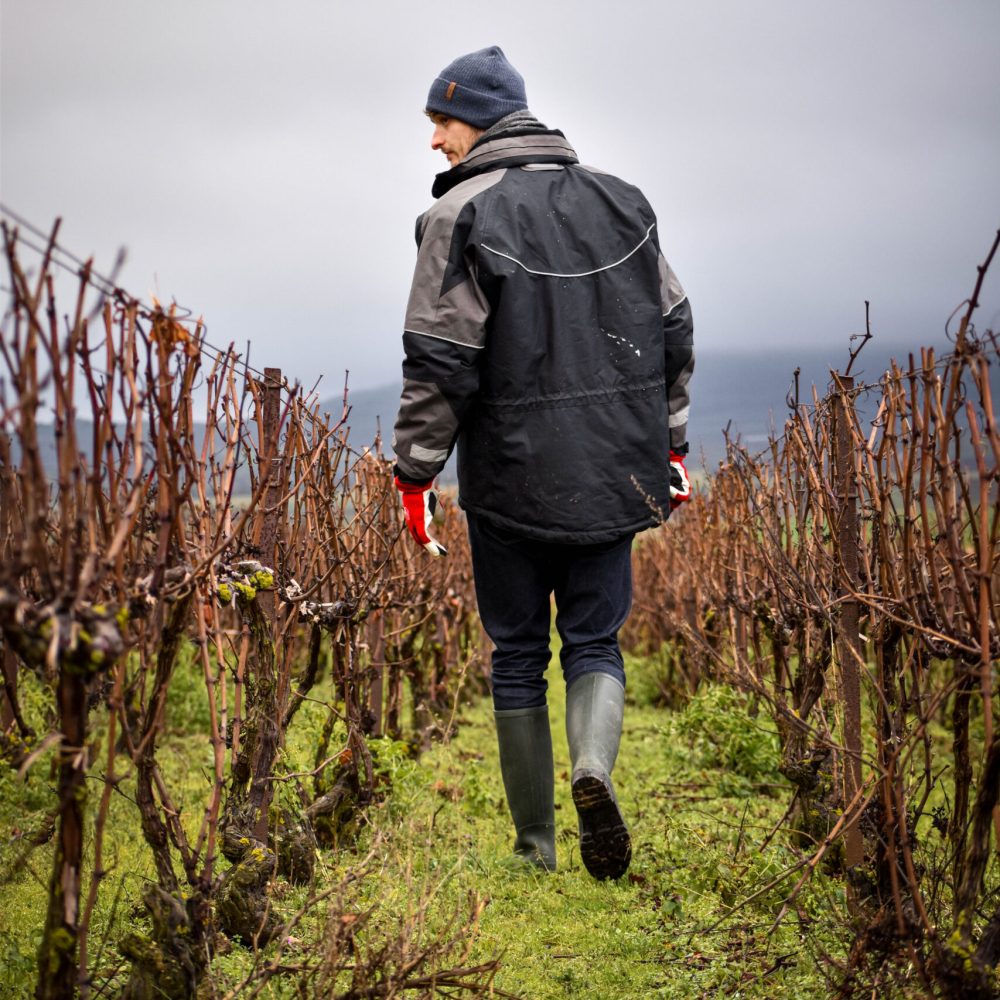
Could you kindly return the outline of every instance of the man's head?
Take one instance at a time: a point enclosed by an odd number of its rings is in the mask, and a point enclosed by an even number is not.
[[[426,112],[435,125],[431,148],[443,151],[452,167],[462,159],[485,129],[512,112],[527,109],[524,80],[497,45],[456,58],[432,82],[426,105]]]

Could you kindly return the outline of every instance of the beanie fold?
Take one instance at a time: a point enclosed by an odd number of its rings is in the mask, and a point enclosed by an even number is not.
[[[528,108],[523,77],[510,63],[499,46],[491,46],[458,58],[448,65],[432,83],[426,105],[426,111],[442,114],[465,122],[477,128],[485,129],[510,113]]]

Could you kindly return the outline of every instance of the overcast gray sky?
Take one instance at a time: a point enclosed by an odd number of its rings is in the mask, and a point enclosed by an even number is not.
[[[205,315],[213,343],[252,341],[252,363],[278,366],[308,385],[322,372],[331,395],[348,369],[357,389],[398,378],[402,320],[414,258],[413,221],[430,204],[430,181],[447,163],[429,148],[430,128],[421,113],[430,81],[455,55],[498,43],[525,76],[531,110],[566,134],[583,159],[640,185],[658,212],[661,244],[692,298],[698,346],[707,351],[844,344],[863,324],[866,297],[880,339],[913,346],[939,339],[947,313],[967,294],[1000,221],[1000,4],[995,0],[905,0],[637,2],[519,0],[446,6],[399,2],[156,0],[1,0],[0,196],[5,204],[46,229],[61,214],[63,245],[108,270],[120,245],[129,252],[121,283],[135,294],[176,301]],[[1000,327],[1000,274],[992,274],[978,323]]]

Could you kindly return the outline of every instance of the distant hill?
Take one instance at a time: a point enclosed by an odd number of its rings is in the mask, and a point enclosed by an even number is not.
[[[771,426],[780,431],[788,413],[786,397],[794,387],[793,371],[799,367],[799,400],[810,403],[814,383],[822,397],[830,380],[830,368],[846,369],[848,348],[844,345],[822,350],[814,346],[790,349],[735,350],[730,352],[714,350],[698,351],[691,389],[692,406],[689,425],[690,467],[712,470],[725,455],[724,429],[729,423],[731,438],[738,438],[753,452],[764,447]],[[400,382],[349,393],[351,438],[356,447],[373,440],[380,417],[383,450],[391,453],[392,424],[399,406]],[[858,381],[876,383],[894,357],[906,364],[909,346],[882,347],[872,340],[855,362],[853,373]],[[320,409],[340,412],[340,398],[326,401]],[[996,365],[991,372],[995,384],[1000,378]],[[937,348],[938,356],[951,348],[946,344]],[[994,398],[1000,398],[999,385]]]
[[[373,441],[380,430],[383,450],[387,455],[391,453],[392,429],[399,403],[402,384],[401,379],[379,387],[359,390],[350,390],[348,396],[350,408],[347,425],[350,429],[349,439],[357,448]],[[325,400],[320,407],[321,412],[339,413],[342,407],[341,398]]]
[[[753,453],[765,447],[770,428],[780,431],[788,413],[786,397],[793,387],[793,371],[799,366],[799,391],[802,402],[812,401],[811,385],[816,384],[821,398],[828,384],[830,368],[836,366],[843,370],[847,361],[847,347],[824,350],[813,348],[724,352],[698,351],[691,391],[692,404],[688,435],[691,446],[690,470],[713,470],[725,455],[723,429],[729,424],[731,438],[739,438]],[[391,455],[392,427],[398,406],[401,384],[398,380],[379,387],[349,391],[350,414],[347,421],[352,445],[359,449],[372,443],[380,428],[384,453]],[[908,347],[881,347],[873,340],[855,363],[854,374],[862,382],[876,383],[894,356],[905,362]],[[44,465],[52,477],[55,473],[55,442],[51,425],[39,424],[39,443]],[[81,421],[76,425],[81,448],[89,453],[92,430],[89,422]],[[341,395],[322,401],[319,411],[338,416],[343,408]],[[993,364],[991,371],[994,399],[1000,399],[1000,365]],[[238,477],[237,494],[249,490],[249,475],[244,466]],[[447,483],[456,481],[453,455],[442,477]],[[950,348],[947,344],[938,348],[938,357]],[[13,461],[20,461],[15,444]],[[197,437],[203,432],[199,426],[195,432]],[[865,398],[858,402],[864,411]]]

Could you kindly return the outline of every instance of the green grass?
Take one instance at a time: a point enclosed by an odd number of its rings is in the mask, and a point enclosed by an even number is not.
[[[625,728],[615,781],[633,835],[634,857],[629,875],[616,884],[594,882],[579,863],[563,722],[564,700],[558,668],[551,669],[550,709],[556,758],[558,872],[512,875],[502,865],[513,839],[500,780],[491,708],[487,700],[461,709],[458,736],[413,760],[400,743],[372,741],[378,768],[392,792],[368,809],[360,836],[352,848],[321,854],[319,889],[354,873],[356,878],[328,913],[324,905],[294,930],[306,955],[321,950],[325,920],[363,915],[355,945],[361,953],[397,933],[400,922],[418,925],[425,942],[439,935],[478,900],[483,905],[467,956],[454,950],[444,959],[467,966],[501,957],[495,987],[530,1000],[567,997],[822,997],[829,994],[811,949],[819,945],[838,955],[844,948],[831,921],[844,907],[842,886],[819,877],[802,892],[793,911],[771,937],[767,933],[795,877],[791,875],[746,905],[740,905],[799,858],[777,835],[764,851],[758,847],[786,809],[790,791],[777,773],[777,738],[764,717],[748,719],[742,697],[727,687],[707,687],[680,712],[669,713],[648,703],[652,686],[641,663],[632,662]],[[138,895],[152,871],[126,781],[113,803],[105,853],[112,871],[102,887],[91,953],[104,941],[102,969],[116,964],[115,941],[143,919]],[[52,847],[37,848],[0,888],[0,997],[28,996],[31,992]],[[198,716],[199,675],[185,666],[171,691],[168,729],[159,754],[190,829],[197,825],[209,784],[210,749],[205,735],[188,731]],[[10,772],[0,772],[0,811],[5,835],[0,854],[0,870],[8,872],[24,846],[17,832],[31,829],[54,801],[44,758],[22,783]],[[311,767],[314,739],[322,723],[323,707],[307,703],[291,735],[287,762],[291,769]],[[218,983],[234,983],[249,968],[252,953],[236,944],[212,965]],[[309,890],[281,886],[275,903],[285,915],[300,907]],[[297,996],[290,980],[275,979],[263,996]],[[101,784],[93,781],[91,805],[95,810]],[[804,944],[800,919],[811,926]],[[92,774],[104,769],[99,755]]]
[[[615,782],[633,833],[634,857],[629,875],[616,884],[597,883],[581,868],[576,845],[576,819],[569,793],[569,758],[563,730],[564,703],[561,679],[549,691],[556,760],[558,873],[512,876],[498,863],[509,853],[513,836],[503,799],[490,707],[482,702],[466,712],[456,739],[396,773],[394,794],[372,817],[373,827],[392,833],[382,860],[388,874],[410,864],[427,880],[439,879],[438,908],[447,913],[470,889],[488,899],[470,962],[503,954],[497,987],[524,997],[698,997],[732,989],[740,997],[826,996],[827,990],[802,942],[795,915],[768,940],[765,933],[794,878],[786,880],[716,928],[710,929],[731,909],[797,859],[778,844],[761,853],[756,846],[781,816],[787,803],[787,790],[778,791],[776,736],[766,727],[746,718],[740,697],[727,688],[711,688],[674,716],[644,704],[629,705]],[[816,882],[800,899],[804,915],[817,920],[832,904],[844,905],[840,889]],[[399,906],[398,879],[391,875],[363,883],[362,905]]]

